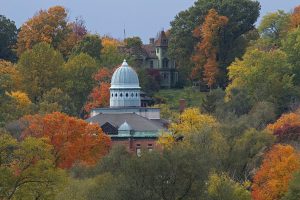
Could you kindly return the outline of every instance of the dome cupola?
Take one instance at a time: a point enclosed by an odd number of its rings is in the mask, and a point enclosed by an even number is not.
[[[140,88],[138,76],[134,69],[129,66],[126,61],[127,60],[124,60],[121,66],[115,70],[111,80],[111,88]]]
[[[115,70],[111,80],[110,95],[110,107],[140,107],[141,105],[140,94],[140,89],[138,76],[134,69],[129,66],[126,61],[127,60],[124,60],[121,66]]]

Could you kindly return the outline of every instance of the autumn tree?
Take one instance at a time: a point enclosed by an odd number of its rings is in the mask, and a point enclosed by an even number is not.
[[[42,42],[48,43],[57,50],[59,50],[66,58],[70,53],[73,48],[82,38],[87,32],[84,25],[83,21],[79,20],[72,22],[68,23],[67,18],[67,12],[65,8],[60,6],[50,7],[48,10],[41,10],[34,16],[26,22],[21,26],[20,31],[18,35],[17,48],[17,52],[19,56],[26,50],[32,48],[36,44]]]
[[[71,98],[76,109],[76,114],[82,114],[84,105],[95,83],[95,81],[92,77],[97,70],[97,63],[93,58],[88,55],[84,53],[79,53],[81,54],[71,57],[65,65],[64,64],[65,84],[64,89]]]
[[[54,50],[49,44],[45,43],[41,43],[34,46],[32,50],[28,50],[22,54],[17,65],[17,68],[22,75],[22,82],[24,90],[29,96],[34,103],[40,101],[44,93],[55,87],[59,88],[62,83],[63,67],[64,61],[62,56],[59,52]]]
[[[122,45],[122,42],[116,39],[106,36],[101,38],[102,43],[101,58],[101,65],[107,67],[111,69],[123,62],[124,56],[121,52],[120,53],[119,46]]]
[[[192,75],[193,76],[197,77],[197,72],[201,71],[201,67],[203,71],[204,80],[210,88],[216,83],[216,79],[219,72],[217,56],[219,54],[220,42],[220,34],[222,34],[224,28],[228,22],[228,18],[224,16],[219,16],[215,9],[210,9],[205,19],[204,23],[196,28],[193,33],[196,38],[201,41],[196,45],[196,49],[192,59],[195,64],[195,68]]]
[[[254,200],[278,200],[282,198],[288,189],[288,185],[291,179],[294,172],[300,169],[300,156],[292,146],[286,145],[277,144],[270,151],[265,154],[263,162],[260,168],[257,172],[254,177],[252,188],[252,196]]]
[[[213,128],[217,127],[218,123],[215,118],[209,115],[200,113],[200,110],[196,108],[187,108],[179,117],[179,118],[178,122],[171,123],[169,128],[172,133],[176,135],[177,134],[184,134],[182,135],[194,133],[203,129],[209,128]]]
[[[5,15],[0,15],[0,59],[15,61],[16,57],[16,56],[13,50],[17,41],[17,29],[14,21],[12,21],[4,16]]]
[[[55,158],[55,166],[62,168],[70,168],[77,162],[87,165],[95,164],[99,159],[107,153],[110,147],[110,138],[104,134],[99,126],[90,124],[80,119],[74,118],[58,112],[55,112],[51,114],[47,114],[43,116],[39,115],[24,116],[21,120],[25,130],[22,133],[22,138],[32,137],[43,138],[47,138],[49,143],[53,146],[52,154]]]
[[[299,141],[300,137],[300,115],[298,110],[296,113],[293,113],[283,114],[275,123],[271,124],[268,125],[267,129],[271,131],[277,138],[278,142],[284,142],[295,141]]]
[[[89,113],[91,110],[91,109],[99,107],[104,107],[109,105],[110,93],[109,89],[110,87],[110,81],[112,74],[110,70],[106,68],[101,68],[93,77],[97,84],[93,89],[91,93],[89,94],[87,103],[85,105],[85,111]]]
[[[194,48],[199,41],[193,37],[193,30],[204,22],[205,18],[209,10],[214,9],[221,16],[226,16],[229,20],[221,39],[220,51],[218,55],[219,66],[222,72],[226,70],[227,66],[237,57],[241,57],[244,53],[249,41],[246,35],[255,28],[254,23],[256,22],[259,15],[260,5],[258,1],[244,0],[225,0],[221,1],[217,0],[213,0],[209,1],[205,0],[197,0],[193,6],[177,14],[175,18],[171,23],[168,54],[175,60],[179,68],[180,72],[184,73],[187,79],[189,77],[191,70],[191,61],[190,59],[194,52]],[[222,85],[227,83],[226,76],[223,77]]]
[[[51,154],[52,146],[46,143],[44,139],[40,139],[29,137],[22,141],[18,141],[6,133],[0,132],[0,150],[1,148],[0,157],[0,198],[3,199],[53,199],[55,195],[63,186],[67,175],[60,169],[55,168],[54,162],[54,158]]]
[[[20,31],[18,37],[17,49],[18,55],[21,55],[25,50],[30,49],[36,44],[41,42],[45,42],[52,45],[53,47],[57,48],[61,42],[65,39],[66,36],[69,31],[67,27],[67,20],[66,22],[67,14],[65,8],[58,6],[49,8],[48,10],[40,10],[34,17],[30,19],[21,26]]]
[[[0,112],[0,126],[4,126],[6,122],[11,122],[9,121],[15,120],[19,118],[25,114],[30,114],[32,108],[32,104],[26,93],[20,91],[21,87],[21,73],[17,70],[16,66],[9,62],[8,61],[0,60],[0,105],[1,103]]]
[[[300,6],[296,6],[298,7],[295,7],[293,12],[290,18],[290,22],[291,20],[290,24],[292,29],[294,28],[298,28],[300,25]]]

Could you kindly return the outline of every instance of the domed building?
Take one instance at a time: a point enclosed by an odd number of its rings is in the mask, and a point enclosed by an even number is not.
[[[99,124],[103,131],[111,137],[113,144],[122,144],[127,146],[130,151],[135,151],[138,155],[142,148],[148,148],[150,151],[156,147],[156,141],[161,131],[166,130],[167,122],[160,118],[160,108],[153,108],[141,107],[141,94],[138,76],[134,69],[129,66],[125,59],[121,66],[115,70],[111,80],[110,95],[110,106],[107,108],[98,108],[91,110],[90,117],[87,121],[94,124]]]

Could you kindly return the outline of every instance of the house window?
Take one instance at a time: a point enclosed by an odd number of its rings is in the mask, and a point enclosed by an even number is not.
[[[163,68],[168,68],[169,60],[166,58],[164,58],[163,61]]]
[[[156,52],[159,53],[159,48],[158,49],[157,47]]]
[[[153,61],[151,59],[150,64],[150,68],[153,68]]]
[[[168,78],[168,74],[166,73],[164,73],[163,76],[164,79],[167,79]]]

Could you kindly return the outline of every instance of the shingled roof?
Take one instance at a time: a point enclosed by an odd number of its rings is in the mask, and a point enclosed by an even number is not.
[[[156,131],[163,130],[165,129],[164,125],[165,121],[163,120],[151,120],[141,116],[134,113],[101,113],[97,115],[86,120],[88,122],[92,123],[99,124],[100,127],[106,123],[108,122],[110,124],[117,128],[118,128],[126,121],[131,127],[134,131],[144,132],[151,131]]]

